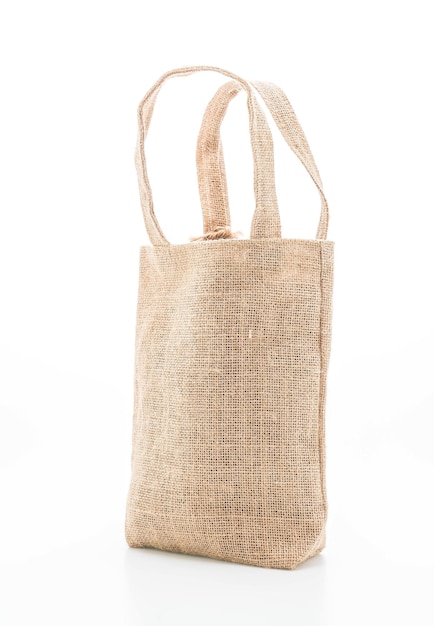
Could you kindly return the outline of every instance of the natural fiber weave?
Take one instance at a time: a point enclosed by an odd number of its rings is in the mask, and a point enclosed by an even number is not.
[[[145,221],[153,246],[141,247],[137,325],[132,470],[126,517],[126,537],[130,546],[159,548],[266,567],[291,568],[324,548],[326,507],[324,476],[324,408],[330,343],[333,243],[326,240],[328,210],[319,175],[301,128],[281,91],[269,84],[255,83],[289,145],[304,163],[322,196],[321,218],[316,240],[282,239],[275,195],[271,135],[250,83],[218,68],[199,67],[176,70],[164,75],[139,105],[138,175]],[[222,86],[207,109],[199,136],[197,158],[200,191],[204,212],[204,239],[185,244],[169,245],[155,219],[144,157],[144,143],[157,93],[163,81],[173,75],[184,75],[204,69],[220,71],[236,81]],[[247,90],[255,171],[256,206],[250,239],[232,238],[219,127],[230,99],[241,89]]]

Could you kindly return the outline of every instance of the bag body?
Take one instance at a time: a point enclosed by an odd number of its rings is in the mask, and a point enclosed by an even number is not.
[[[327,369],[330,351],[333,243],[326,240],[328,213],[320,179],[305,137],[285,96],[277,87],[268,83],[250,83],[215,67],[177,69],[161,77],[139,105],[139,137],[136,158],[143,211],[152,246],[141,247],[137,318],[132,466],[126,518],[126,540],[131,547],[153,547],[259,566],[290,569],[324,548],[327,507],[325,490],[324,419]],[[199,137],[197,156],[200,191],[204,213],[204,235],[198,241],[171,246],[163,235],[154,214],[144,155],[144,143],[156,96],[164,80],[175,75],[185,75],[202,69],[219,71],[233,79],[219,90],[207,109]],[[287,142],[302,161],[319,189],[322,201],[321,217],[316,240],[282,239],[274,183],[272,138],[266,119],[254,95],[254,88],[260,93]],[[255,176],[256,205],[250,239],[232,238],[223,159],[219,130],[228,102],[241,88],[247,92]]]

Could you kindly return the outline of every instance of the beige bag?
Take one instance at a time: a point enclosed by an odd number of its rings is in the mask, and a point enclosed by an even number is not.
[[[132,471],[126,518],[126,538],[130,547],[153,547],[265,567],[291,568],[321,551],[325,542],[326,500],[324,477],[324,411],[330,343],[333,243],[326,240],[328,212],[320,178],[304,134],[286,97],[274,84],[258,82],[250,83],[225,71],[206,66],[169,71],[151,88],[138,107],[139,132],[136,159],[144,219],[152,245],[141,248],[137,319]],[[197,160],[204,217],[204,235],[191,243],[172,246],[164,237],[154,213],[144,154],[144,144],[157,94],[165,79],[202,70],[215,70],[233,79],[219,90],[207,108],[198,141]],[[321,195],[321,216],[315,240],[282,239],[274,183],[273,148],[270,130],[251,86],[258,90],[289,146],[305,166]],[[241,88],[247,92],[253,155],[256,205],[249,239],[236,239],[231,233],[224,166],[220,140],[220,125],[230,100]]]

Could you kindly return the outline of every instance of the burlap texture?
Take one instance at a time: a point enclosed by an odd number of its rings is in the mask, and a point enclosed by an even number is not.
[[[330,348],[333,242],[326,241],[327,207],[324,197],[317,240],[282,240],[275,196],[271,134],[249,83],[227,72],[221,72],[236,80],[220,89],[206,111],[198,142],[198,168],[204,213],[204,240],[180,245],[169,245],[154,216],[143,150],[156,93],[166,77],[210,68],[185,68],[168,73],[147,93],[139,108],[139,134],[137,162],[143,212],[153,246],[141,247],[137,318],[132,470],[126,517],[126,537],[130,546],[159,548],[266,567],[291,568],[322,549],[327,508],[324,475],[324,414],[327,370]],[[219,127],[229,101],[242,87],[247,91],[255,169],[256,207],[250,239],[218,238],[210,241],[208,235],[231,227]],[[255,83],[290,146],[304,162],[323,198],[321,182],[307,143],[278,89],[270,84]]]

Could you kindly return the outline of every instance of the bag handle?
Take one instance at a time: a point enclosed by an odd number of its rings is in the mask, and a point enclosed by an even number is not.
[[[236,81],[247,93],[250,124],[250,131],[254,165],[254,187],[256,204],[251,233],[252,238],[281,238],[280,219],[274,185],[274,165],[272,136],[264,114],[255,97],[251,86],[248,82],[234,74],[216,67],[208,66],[193,66],[173,70],[166,73],[154,84],[141,101],[138,108],[138,136],[135,156],[141,202],[145,225],[152,245],[170,245],[159,225],[154,212],[152,194],[147,172],[144,147],[152,116],[155,101],[161,87],[166,80],[175,76],[186,76],[201,71],[214,71],[222,74]],[[205,207],[204,215],[211,212],[211,208]],[[204,218],[204,225],[210,223],[210,219]]]
[[[328,204],[323,190],[321,178],[305,135],[291,105],[284,92],[277,86],[272,83],[259,81],[250,82],[259,93],[270,111],[275,122],[288,145],[304,166],[315,184],[320,194],[321,202],[321,213],[316,235],[316,239],[326,239],[329,219]],[[239,92],[233,93],[233,83],[229,82],[218,90],[206,109],[201,129],[198,139],[197,153],[198,159],[198,174],[202,181],[201,199],[210,196],[215,197],[215,206],[224,206],[227,199],[226,179],[224,169],[224,163],[219,132],[221,120],[216,134],[216,128],[212,126],[214,110],[223,111],[223,117],[230,100]],[[213,153],[207,152],[205,162],[203,158],[203,145],[212,145],[214,149]],[[208,175],[202,173],[205,168]]]
[[[221,143],[220,132],[221,124],[231,101],[239,92],[242,88],[241,84],[235,81],[230,81],[220,87],[208,105],[204,115],[197,142],[196,159],[199,191],[203,215],[204,233],[217,232],[224,225],[230,232],[231,220],[229,207],[227,183],[223,149]],[[273,171],[270,176],[274,179]]]

